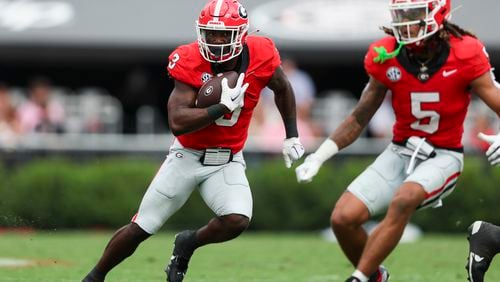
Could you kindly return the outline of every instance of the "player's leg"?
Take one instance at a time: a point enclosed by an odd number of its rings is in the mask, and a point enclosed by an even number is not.
[[[492,260],[495,255],[500,252],[500,227],[483,221],[475,221],[469,228],[469,234],[468,238],[469,242],[469,254],[466,267],[469,281],[474,282],[483,282],[486,271],[487,271]]]
[[[150,236],[150,234],[141,229],[136,223],[131,223],[119,229],[113,236],[107,245],[102,256],[95,267],[91,271],[83,280],[85,282],[104,281],[106,275],[110,270],[121,262],[126,258],[133,254],[133,253],[139,244]]]
[[[369,237],[361,258],[357,268],[362,273],[370,273],[375,270],[380,263],[390,254],[400,240],[405,226],[416,209],[430,207],[435,207],[440,206],[442,199],[451,193],[456,185],[457,178],[463,168],[463,155],[459,153],[446,150],[436,150],[436,156],[423,162],[419,162],[414,171],[409,175],[396,193],[392,200],[385,217]]]
[[[189,262],[195,250],[200,247],[212,243],[224,242],[234,238],[241,234],[248,226],[249,222],[249,218],[243,215],[234,214],[222,216],[213,218],[204,226],[197,230],[186,230],[181,232],[176,235],[174,243],[174,249],[168,265],[166,269],[167,277],[167,281],[172,282],[183,281],[187,271]]]
[[[224,242],[236,238],[248,227],[252,213],[252,198],[248,182],[246,178],[244,164],[241,155],[234,155],[234,161],[223,167],[218,171],[210,174],[200,185],[200,192],[204,200],[217,216],[209,221],[206,225],[195,231],[184,231],[178,234],[175,241],[173,254],[169,264],[166,269],[168,281],[182,281],[186,273],[189,261],[196,248],[212,243]]]
[[[222,242],[230,240],[238,236],[248,227],[252,213],[253,201],[248,181],[245,172],[245,164],[241,153],[234,155],[234,160],[220,171],[206,179],[200,186],[200,192],[204,200],[210,208],[217,216],[211,220],[207,225],[198,230],[199,239],[202,244],[206,244]]]
[[[343,194],[337,203],[331,217],[331,224],[336,236],[343,251],[354,266],[357,266],[367,240],[368,235],[362,226],[372,215],[380,214],[386,210],[395,192],[406,176],[404,173],[405,159],[395,152],[396,145],[391,144],[387,148],[378,158],[349,185],[347,192]],[[388,273],[384,267],[380,266],[378,270],[370,276],[370,281],[387,281]]]
[[[368,236],[362,225],[364,223],[369,219],[370,215],[364,203],[362,202],[351,193],[347,191],[341,197],[338,201],[331,217],[331,223],[338,242],[342,250],[353,266],[356,266],[358,263],[366,243]],[[388,280],[389,276],[388,270],[384,266],[380,265],[377,271],[369,276],[369,282],[384,282]]]
[[[140,243],[159,230],[166,220],[181,207],[189,197],[196,185],[194,177],[190,176],[188,167],[190,162],[189,157],[181,163],[176,157],[174,152],[167,157],[151,183],[142,200],[137,215],[133,218],[131,223],[117,231],[106,247],[103,254],[98,263],[90,273],[85,277],[83,281],[103,281],[108,272],[114,267],[132,254]],[[197,159],[193,158],[192,162],[199,163]]]
[[[410,182],[404,183],[396,194],[389,207],[385,217],[370,235],[367,241],[365,248],[358,264],[357,269],[363,273],[372,273],[377,270],[379,266],[392,251],[398,243],[403,233],[404,229],[413,213],[426,197],[426,192],[419,184]]]
[[[331,216],[331,225],[340,246],[342,250],[353,266],[357,265],[367,240],[368,235],[362,225],[371,217],[365,204],[350,192],[346,191],[339,199],[336,204]]]

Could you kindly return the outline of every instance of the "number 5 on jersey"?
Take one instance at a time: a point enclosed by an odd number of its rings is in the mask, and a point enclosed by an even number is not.
[[[427,103],[436,103],[440,101],[439,92],[411,92],[411,109],[413,116],[418,119],[411,124],[411,128],[415,130],[419,130],[430,134],[435,133],[438,129],[440,116],[438,112],[430,110],[422,110],[422,104]],[[429,123],[422,123],[422,119],[429,119]]]

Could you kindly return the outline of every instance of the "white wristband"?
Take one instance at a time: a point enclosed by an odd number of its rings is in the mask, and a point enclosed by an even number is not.
[[[314,153],[314,155],[317,159],[323,163],[334,155],[339,151],[338,145],[331,139],[327,138]]]

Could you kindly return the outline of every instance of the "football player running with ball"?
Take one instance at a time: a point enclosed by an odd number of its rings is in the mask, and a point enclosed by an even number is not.
[[[442,199],[452,192],[463,169],[463,149],[462,142],[463,124],[471,97],[471,92],[477,95],[496,113],[500,113],[500,89],[496,87],[488,57],[483,45],[475,36],[448,21],[451,7],[451,0],[390,0],[389,9],[392,17],[391,28],[384,28],[388,36],[372,44],[365,58],[365,67],[369,80],[357,105],[352,112],[320,147],[306,159],[296,170],[298,182],[308,182],[316,175],[322,163],[356,140],[379,107],[388,91],[392,91],[392,104],[396,119],[393,129],[393,140],[371,165],[354,180],[337,202],[331,216],[331,225],[344,253],[356,269],[348,281],[387,281],[388,272],[381,265],[398,243],[405,227],[413,213],[418,209],[440,206]],[[371,217],[384,212],[385,217],[369,237],[361,226]]]
[[[285,163],[288,168],[303,155],[304,149],[299,140],[296,123],[295,98],[289,82],[280,66],[280,58],[274,43],[268,38],[248,35],[249,22],[245,8],[237,0],[212,0],[203,8],[196,23],[198,38],[197,42],[178,47],[169,57],[168,73],[176,82],[168,102],[169,125],[176,138],[165,161],[152,181],[131,223],[118,230],[106,247],[100,260],[90,273],[85,277],[83,281],[102,281],[111,269],[133,253],[140,243],[157,232],[170,216],[183,206],[196,187],[203,199],[216,216],[198,230],[185,230],[176,235],[172,256],[167,268],[167,281],[174,282],[183,281],[191,257],[196,249],[207,244],[223,242],[236,238],[248,227],[252,214],[252,197],[245,171],[245,162],[241,151],[247,138],[249,124],[253,110],[257,104],[262,89],[267,86],[274,91],[276,105],[282,116],[286,133],[283,149]],[[221,102],[206,108],[196,108],[197,91],[211,76],[228,71],[237,71],[240,76],[234,88],[230,88],[226,78],[222,80]]]

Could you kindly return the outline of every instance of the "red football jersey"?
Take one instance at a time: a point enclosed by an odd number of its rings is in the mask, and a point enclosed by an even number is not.
[[[372,61],[377,55],[373,47],[384,46],[387,50],[392,51],[398,46],[394,37],[386,37],[372,44],[369,49],[365,58],[365,68],[368,74],[385,85],[392,93],[392,106],[394,110],[396,119],[393,129],[393,142],[402,142],[411,136],[426,137],[427,141],[438,147],[449,148],[462,148],[463,125],[470,100],[470,91],[469,87],[471,82],[491,69],[490,63],[483,44],[477,39],[466,35],[461,39],[451,36],[449,48],[445,48],[440,57],[435,60],[434,69],[429,71],[430,77],[425,81],[421,81],[417,77],[419,67],[408,63],[407,56],[402,54],[381,64]]]
[[[243,107],[218,119],[212,124],[202,129],[176,137],[184,147],[200,150],[207,148],[219,147],[230,148],[234,154],[242,149],[248,136],[248,129],[253,111],[258,102],[262,90],[269,82],[276,69],[281,63],[279,54],[273,42],[268,38],[257,36],[247,36],[246,45],[242,53],[242,60],[239,72],[245,72],[245,82],[250,84],[245,94]],[[169,57],[169,63],[167,70],[172,78],[187,84],[196,89],[200,88],[206,80],[215,74],[210,63],[203,59],[199,51],[197,41],[187,45],[183,45],[174,50]]]

